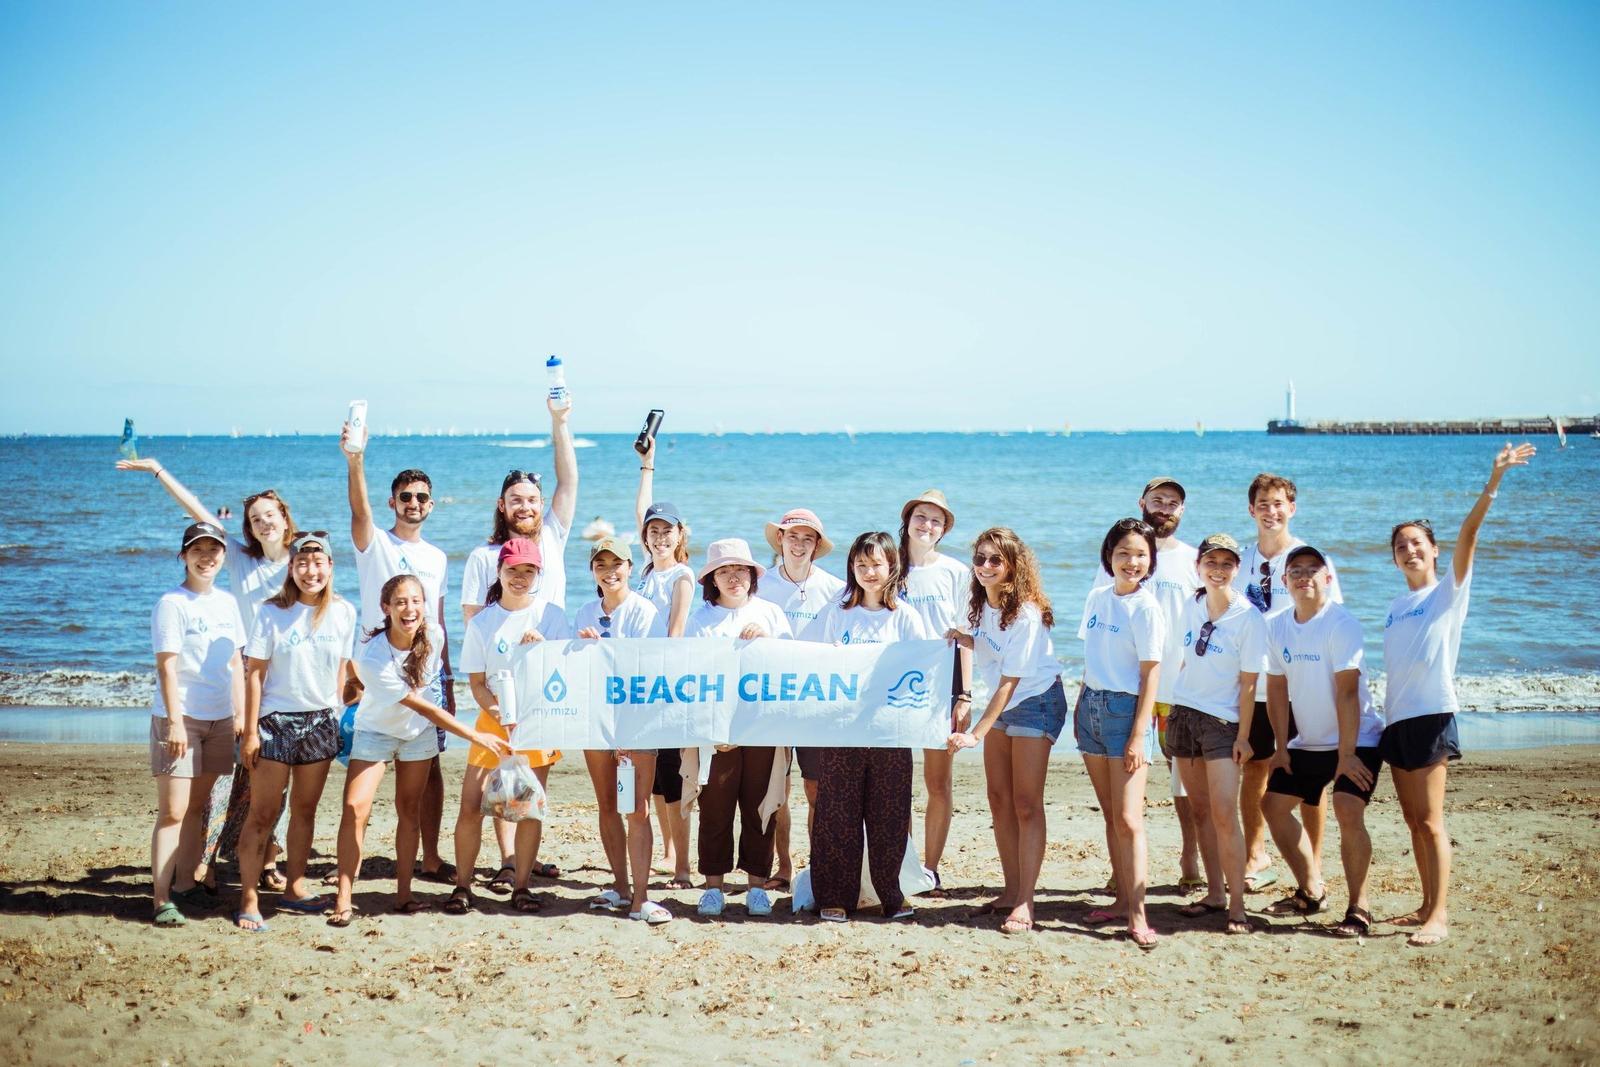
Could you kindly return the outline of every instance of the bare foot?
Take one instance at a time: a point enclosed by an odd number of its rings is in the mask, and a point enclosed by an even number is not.
[[[1407,944],[1414,947],[1426,947],[1438,944],[1448,938],[1448,931],[1446,925],[1441,922],[1434,922],[1422,926],[1408,938]]]

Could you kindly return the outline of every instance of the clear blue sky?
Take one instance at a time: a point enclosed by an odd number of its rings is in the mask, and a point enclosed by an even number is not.
[[[632,430],[647,407],[664,406],[676,430],[1023,427],[1257,427],[1281,410],[1284,379],[1297,380],[1302,418],[1577,413],[1600,408],[1600,4],[856,5],[437,5],[427,12],[382,5],[16,4],[0,6],[0,432],[115,432],[130,414],[145,433],[335,429],[349,397],[369,398],[374,426],[542,427],[542,355],[566,356],[582,431]]]

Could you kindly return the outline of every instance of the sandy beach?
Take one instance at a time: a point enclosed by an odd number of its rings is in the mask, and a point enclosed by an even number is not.
[[[914,925],[860,919],[839,927],[791,917],[785,894],[773,919],[747,920],[738,896],[721,923],[693,917],[697,891],[657,892],[677,918],[659,929],[584,908],[586,897],[605,880],[582,760],[567,758],[552,778],[553,817],[542,856],[563,868],[544,914],[523,918],[487,893],[472,916],[388,914],[393,818],[387,783],[374,819],[356,924],[339,931],[315,917],[269,913],[271,933],[253,937],[231,927],[231,865],[222,907],[176,931],[149,925],[148,839],[155,798],[143,750],[125,746],[0,745],[4,848],[0,853],[0,1029],[12,1063],[501,1063],[514,1056],[556,1062],[1012,1062],[1020,1057],[1127,1062],[1383,1063],[1420,1054],[1433,1063],[1594,1062],[1600,1055],[1600,971],[1593,939],[1600,924],[1600,749],[1589,746],[1473,754],[1452,775],[1449,822],[1456,845],[1451,939],[1432,950],[1407,948],[1402,931],[1381,924],[1361,943],[1321,933],[1344,909],[1332,820],[1327,860],[1332,911],[1308,922],[1274,918],[1270,932],[1226,938],[1219,921],[1178,918],[1176,827],[1164,781],[1151,787],[1152,922],[1164,938],[1149,954],[1114,932],[1080,924],[1107,875],[1100,818],[1081,766],[1063,759],[1052,768],[1038,930],[1005,938],[993,918],[968,918],[999,880],[979,764],[958,765],[956,819],[944,874],[952,899],[922,902]],[[1381,919],[1414,908],[1415,869],[1391,784],[1384,782],[1368,815],[1374,843],[1373,910]],[[343,772],[336,767],[320,813],[313,873],[330,866]],[[805,855],[803,799],[795,779],[800,863]],[[449,754],[446,781],[459,785],[463,756]],[[442,902],[445,888],[422,882],[423,895]],[[1255,909],[1275,899],[1278,887],[1250,898]]]

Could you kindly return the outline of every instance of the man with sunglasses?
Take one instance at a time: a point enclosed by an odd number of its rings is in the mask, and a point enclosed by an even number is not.
[[[473,548],[467,558],[462,583],[461,604],[464,621],[468,622],[486,603],[488,588],[496,578],[499,547],[514,536],[536,541],[544,563],[534,590],[535,597],[565,609],[566,580],[564,554],[576,508],[578,470],[574,440],[569,426],[570,406],[558,408],[548,403],[551,419],[551,442],[557,483],[546,507],[541,476],[536,472],[513,469],[504,476],[494,512],[492,530],[487,542]]]
[[[1248,512],[1257,527],[1257,541],[1244,547],[1235,586],[1271,621],[1294,606],[1284,575],[1285,562],[1291,550],[1305,543],[1291,534],[1289,526],[1297,511],[1297,489],[1293,480],[1264,471],[1255,477],[1248,488]],[[1261,806],[1269,775],[1268,763],[1278,747],[1266,708],[1266,678],[1258,679],[1255,713],[1249,738],[1253,754],[1242,775],[1240,810],[1247,851],[1247,890],[1255,893],[1278,881],[1266,851],[1266,825]],[[1320,871],[1326,804],[1324,798],[1306,805],[1301,814],[1317,866]],[[1328,599],[1335,604],[1343,601],[1336,570],[1328,560]],[[1296,728],[1291,706],[1287,722],[1288,738],[1293,738]]]
[[[1293,607],[1276,613],[1269,622],[1268,707],[1278,742],[1267,766],[1272,770],[1263,807],[1273,838],[1295,877],[1296,890],[1268,908],[1270,914],[1306,916],[1321,911],[1327,898],[1321,867],[1314,857],[1308,837],[1293,815],[1297,802],[1303,811],[1321,800],[1331,783],[1349,899],[1345,920],[1333,931],[1348,938],[1364,935],[1373,920],[1367,909],[1366,887],[1372,845],[1363,819],[1382,764],[1377,750],[1384,724],[1373,707],[1365,675],[1362,628],[1356,617],[1329,598],[1333,575],[1325,555],[1307,544],[1288,550],[1283,565]],[[1291,703],[1299,731],[1291,741],[1286,738]]]
[[[447,554],[422,538],[421,529],[435,506],[430,476],[418,469],[403,470],[393,478],[387,504],[395,519],[387,531],[377,528],[369,500],[364,463],[366,450],[351,452],[347,446],[351,429],[346,423],[340,445],[347,463],[347,489],[360,597],[360,624],[363,632],[382,626],[384,617],[379,598],[385,582],[399,573],[413,574],[422,585],[427,610],[441,629],[441,669],[435,703],[455,715],[455,701],[443,607],[447,581]],[[451,885],[455,868],[443,860],[438,847],[444,800],[444,783],[437,755],[432,761],[421,803],[420,824],[423,855],[419,878]],[[439,746],[443,749],[443,731],[439,730]]]
[[[1184,889],[1205,884],[1200,872],[1197,834],[1188,796],[1172,762],[1165,734],[1184,652],[1182,620],[1185,607],[1199,587],[1196,548],[1175,537],[1186,505],[1186,490],[1175,478],[1159,475],[1148,482],[1138,502],[1142,519],[1156,533],[1156,568],[1144,587],[1154,594],[1165,620],[1167,638],[1162,650],[1155,708],[1155,724],[1163,755],[1167,757],[1171,790],[1181,832],[1180,887]],[[1113,576],[1101,565],[1094,587],[1112,586]]]

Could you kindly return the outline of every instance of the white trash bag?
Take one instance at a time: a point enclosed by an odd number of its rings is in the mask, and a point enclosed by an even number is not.
[[[486,779],[480,811],[483,815],[496,817],[508,822],[518,822],[530,819],[545,820],[548,814],[548,804],[546,792],[525,756],[514,755],[501,761]]]
[[[908,835],[906,851],[899,874],[901,892],[908,898],[927,892],[935,887],[933,874],[921,865],[913,839]],[[792,887],[791,905],[795,913],[816,909],[816,903],[811,881],[810,867],[797,874]],[[879,907],[881,903],[871,884],[870,873],[864,849],[858,908]]]

